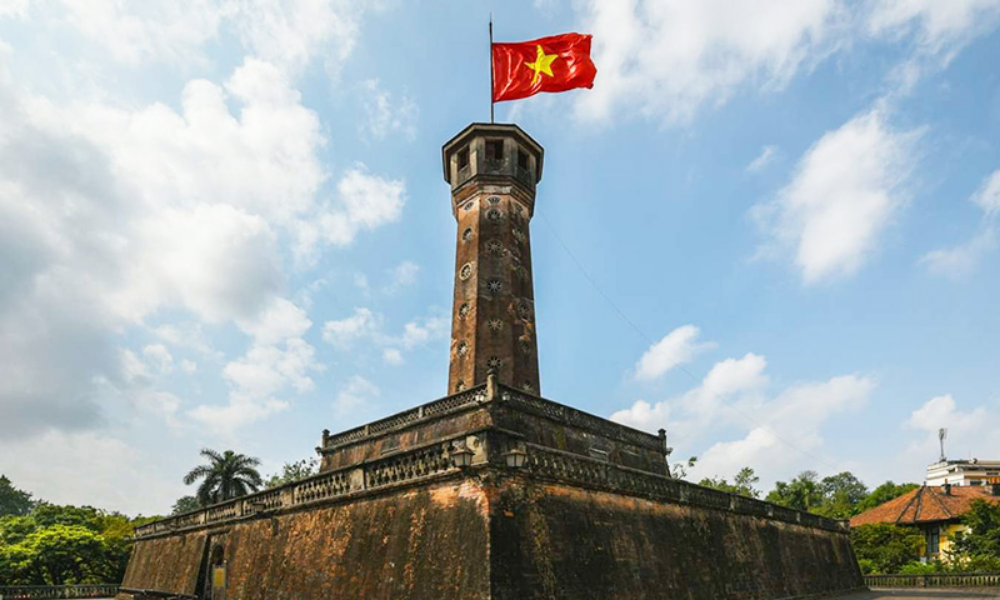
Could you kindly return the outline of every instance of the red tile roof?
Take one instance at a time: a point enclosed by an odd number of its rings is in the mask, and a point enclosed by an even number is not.
[[[991,496],[989,487],[981,486],[951,486],[951,495],[945,494],[944,487],[934,486],[923,486],[851,518],[850,525],[855,526],[876,523],[916,524],[957,519],[970,510],[973,500],[978,499],[1000,503],[1000,496]]]

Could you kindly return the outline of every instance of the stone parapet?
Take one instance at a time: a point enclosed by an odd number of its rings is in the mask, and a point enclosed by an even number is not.
[[[700,486],[666,476],[564,451],[525,441],[521,433],[495,428],[489,428],[438,441],[358,465],[327,472],[285,485],[138,527],[134,532],[137,539],[178,533],[308,508],[327,502],[346,500],[391,489],[419,484],[451,476],[465,476],[479,471],[485,477],[515,472],[542,481],[546,480],[671,503],[758,517],[832,531],[847,531],[847,523]],[[507,458],[513,449],[525,453],[525,463],[520,469],[507,466]],[[467,466],[462,466],[455,458],[460,451],[470,454]]]

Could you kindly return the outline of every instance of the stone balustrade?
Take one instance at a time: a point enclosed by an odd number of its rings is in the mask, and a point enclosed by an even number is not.
[[[494,401],[505,403],[517,409],[564,424],[598,433],[609,438],[622,441],[640,447],[661,452],[665,452],[665,442],[661,437],[628,427],[562,404],[498,384],[499,393],[495,396],[488,394],[488,385],[483,385],[458,393],[363,426],[332,435],[324,436],[322,448],[326,450],[357,443],[453,412]]]
[[[460,469],[451,463],[454,450],[470,443],[478,448],[480,453],[475,465],[504,469],[506,455],[515,448],[526,454],[523,471],[536,477],[598,489],[646,497],[657,500],[760,517],[834,531],[847,531],[847,523],[704,487],[656,473],[652,473],[523,441],[515,434],[498,432],[467,434],[428,444],[366,463],[320,474],[292,483],[135,528],[135,538],[141,538],[270,514],[287,509],[408,483],[435,476],[459,473]]]

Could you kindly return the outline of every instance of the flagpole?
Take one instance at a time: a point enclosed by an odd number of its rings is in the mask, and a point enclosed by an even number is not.
[[[494,105],[493,94],[494,80],[493,57],[493,32],[492,13],[491,11],[489,21],[489,30],[490,52],[490,72],[491,76],[490,83],[490,123],[494,124]]]

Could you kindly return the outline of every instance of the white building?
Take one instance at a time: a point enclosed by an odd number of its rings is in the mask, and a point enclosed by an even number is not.
[[[1000,483],[1000,460],[982,460],[973,458],[968,460],[944,460],[928,465],[925,484],[929,486],[940,486],[946,483],[959,486],[978,485],[984,485],[988,483]]]

